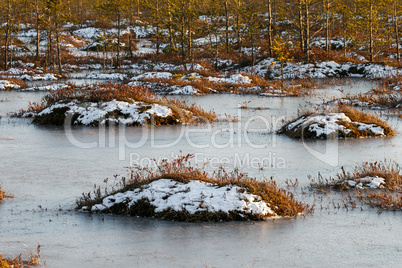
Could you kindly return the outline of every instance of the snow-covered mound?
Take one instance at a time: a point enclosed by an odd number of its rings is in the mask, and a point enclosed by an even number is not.
[[[212,77],[208,77],[208,79],[212,82],[220,83],[235,84],[249,84],[253,81],[248,76],[244,76],[240,74],[234,74],[227,78]]]
[[[127,77],[125,74],[119,73],[112,73],[108,74],[102,73],[98,73],[96,74],[91,74],[86,77],[86,79],[93,79],[110,80],[123,80]]]
[[[20,79],[30,81],[47,80],[58,80],[58,76],[52,73],[46,73],[44,74],[35,74],[31,75],[25,74],[20,77]]]
[[[69,87],[68,85],[61,83],[55,83],[57,84],[53,84],[44,86],[39,86],[31,87],[23,89],[21,90],[24,91],[52,91],[62,89]]]
[[[186,85],[188,86],[171,86],[170,89],[172,91],[167,92],[168,94],[173,95],[193,95],[198,94],[198,90],[192,86],[190,85]]]
[[[194,87],[190,85],[183,86],[171,85],[165,83],[159,82],[148,82],[138,81],[134,81],[129,83],[126,85],[133,86],[141,86],[159,94],[178,95],[192,95],[199,94],[198,90]]]
[[[146,72],[142,74],[132,77],[131,80],[134,81],[149,79],[170,79],[173,77],[172,73],[168,72]]]
[[[86,28],[84,28],[76,30],[72,32],[73,34],[80,37],[84,39],[92,39],[96,38],[103,33],[102,29],[98,28],[90,27]]]
[[[346,63],[340,64],[333,61],[328,61],[324,62],[319,62],[314,64],[310,63],[308,64],[300,62],[289,62],[284,64],[283,75],[284,73],[284,79],[305,78],[316,78],[339,77],[356,77],[379,78],[391,77],[393,76],[402,74],[402,69],[390,66],[380,64],[368,63]],[[261,61],[253,67],[248,66],[242,69],[243,72],[256,74],[262,77],[268,77],[274,79],[280,79],[282,71],[281,68],[281,63],[272,58],[268,58]]]
[[[349,180],[345,181],[345,184],[350,187],[360,189],[373,189],[384,188],[385,180],[386,179],[377,176],[373,177],[369,176],[366,176],[366,177],[353,180]]]
[[[198,80],[202,79],[202,76],[195,72],[192,73],[188,74],[187,74],[180,78],[180,80],[187,81]]]
[[[305,138],[309,139],[330,138],[356,137],[381,136],[386,136],[386,130],[381,126],[374,124],[368,124],[360,122],[354,122],[347,116],[343,113],[332,113],[325,115],[317,115],[315,114],[302,116],[294,121],[289,123],[280,129],[279,133],[288,135],[293,138]]]
[[[13,83],[8,81],[9,80],[0,80],[0,90],[14,90],[22,88],[18,85],[14,84]]]
[[[34,115],[34,122],[41,124],[53,124],[60,125],[64,124],[66,118],[72,121],[67,124],[76,125],[91,125],[91,126],[108,124],[111,123],[131,125],[142,125],[154,118],[156,124],[177,124],[178,121],[169,107],[158,104],[149,104],[142,102],[134,102],[132,103],[114,100],[99,104],[100,103],[91,102],[81,103],[75,100],[67,103],[56,103],[46,108],[36,115]],[[29,116],[33,114],[27,114],[24,116]]]
[[[185,183],[180,182],[170,179],[165,179],[161,178],[134,190],[114,194],[103,199],[101,204],[93,205],[90,211],[100,211],[107,212],[115,207],[124,206],[128,211],[140,202],[148,202],[153,209],[155,214],[174,211],[173,212],[194,214],[201,213],[235,213],[245,218],[249,215],[255,215],[263,217],[275,216],[276,214],[269,204],[262,200],[260,196],[247,193],[246,189],[233,185],[218,186],[218,185],[201,181],[195,180]]]

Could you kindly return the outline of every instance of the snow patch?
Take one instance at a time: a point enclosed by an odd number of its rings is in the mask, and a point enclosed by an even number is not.
[[[241,211],[249,214],[266,216],[275,215],[274,211],[270,207],[270,205],[263,201],[260,196],[246,193],[244,189],[234,185],[228,185],[221,187],[217,185],[200,181],[191,181],[187,183],[183,183],[168,179],[159,179],[132,191],[114,194],[103,199],[102,203],[92,207],[92,211],[102,211],[118,204],[128,204],[129,207],[135,205],[140,199],[147,199],[155,208],[156,213],[168,210],[173,210],[179,212],[185,211],[191,214],[199,212],[213,212],[211,213],[221,212],[228,213],[232,211]]]
[[[20,86],[12,83],[7,80],[0,80],[0,90],[15,90],[20,89]]]

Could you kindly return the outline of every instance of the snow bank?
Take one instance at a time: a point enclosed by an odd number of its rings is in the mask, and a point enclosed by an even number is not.
[[[325,62],[319,62],[315,64],[307,64],[299,62],[293,62],[285,63],[283,71],[284,75],[284,79],[305,78],[315,78],[338,77],[355,77],[380,78],[391,77],[395,75],[402,75],[402,70],[395,67],[385,65],[368,63],[347,63],[339,64],[333,61],[327,61]],[[250,66],[242,68],[242,72],[256,74],[262,77],[268,77],[272,79],[281,79],[281,63],[272,58],[267,58],[257,64],[253,68]]]
[[[103,33],[102,29],[98,28],[90,27],[86,28],[84,28],[76,30],[72,32],[73,34],[80,37],[84,39],[92,39],[96,38]]]
[[[52,73],[47,73],[45,74],[35,74],[31,75],[25,74],[20,77],[20,79],[30,81],[47,80],[58,80],[58,76]]]
[[[244,76],[240,74],[234,74],[227,78],[210,77],[206,78],[208,79],[212,82],[220,83],[237,84],[249,84],[253,81],[248,76]]]
[[[193,95],[198,94],[198,90],[192,86],[190,85],[186,85],[188,86],[181,86],[183,87],[177,86],[171,86],[169,91],[168,94],[173,95]]]
[[[102,73],[99,73],[95,74],[91,74],[86,77],[86,79],[93,79],[110,80],[123,80],[127,78],[128,77],[124,74],[118,73],[112,73],[108,74]]]
[[[7,80],[0,80],[0,90],[15,90],[20,89],[20,86],[12,83]]]
[[[199,93],[197,89],[190,85],[184,86],[178,86],[174,85],[172,86],[168,84],[160,82],[148,82],[138,81],[134,81],[129,83],[126,85],[133,86],[141,86],[157,93],[163,94],[176,95],[194,95]]]
[[[358,137],[362,136],[364,131],[364,136],[385,136],[385,132],[384,128],[375,124],[367,124],[359,122],[354,122],[347,116],[343,113],[331,113],[327,115],[315,115],[303,116],[296,120],[284,126],[279,132],[287,134],[296,138],[317,138],[340,137],[352,137],[356,136]],[[360,132],[355,131],[356,128]]]
[[[173,76],[172,73],[168,72],[147,72],[140,75],[135,76],[130,79],[133,81],[135,81],[149,79],[172,79]]]
[[[187,212],[191,214],[202,212],[213,212],[211,213],[222,212],[226,213],[233,212],[237,212],[265,216],[270,216],[275,215],[274,211],[270,208],[270,205],[263,201],[259,196],[247,193],[244,189],[237,186],[231,185],[220,187],[217,185],[200,181],[191,181],[187,183],[183,183],[168,179],[159,179],[132,191],[114,194],[103,199],[102,203],[92,207],[92,211],[105,211],[112,206],[120,204],[128,204],[128,208],[134,205],[140,200],[147,199],[151,205],[155,206],[154,213],[160,213],[165,211],[172,210],[179,212]]]
[[[130,103],[121,101],[112,100],[101,104],[92,102],[86,103],[80,103],[76,101],[72,101],[68,103],[59,103],[52,105],[36,115],[40,117],[42,116],[52,114],[56,109],[67,108],[65,115],[66,116],[70,114],[77,118],[74,122],[70,122],[74,125],[103,125],[112,122],[119,124],[134,125],[143,125],[152,115],[164,118],[172,117],[173,113],[172,110],[168,107],[157,104],[148,104],[141,102]],[[112,116],[117,114],[120,116]]]
[[[66,88],[70,87],[68,85],[61,83],[56,83],[58,84],[54,84],[43,86],[38,86],[22,89],[22,91],[52,91]]]
[[[383,188],[385,183],[385,179],[377,176],[373,177],[367,176],[366,177],[357,179],[355,180],[348,180],[344,182],[349,186],[353,188],[364,189],[371,188],[369,189],[374,189]]]

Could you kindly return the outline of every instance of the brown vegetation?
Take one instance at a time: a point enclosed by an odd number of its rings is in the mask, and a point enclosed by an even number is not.
[[[5,198],[11,198],[14,196],[10,194],[6,194],[5,192],[3,192],[1,185],[0,186],[0,202]]]
[[[162,117],[158,119],[155,115],[153,124],[168,124],[179,121],[181,123],[188,124],[194,124],[212,122],[217,120],[215,113],[205,111],[195,104],[189,105],[184,101],[174,99],[160,98],[155,94],[141,87],[132,87],[127,85],[105,84],[101,84],[91,87],[78,87],[71,85],[70,87],[52,92],[44,97],[40,103],[31,103],[27,111],[20,111],[20,116],[27,112],[35,114],[34,122],[41,124],[53,124],[60,125],[64,123],[66,108],[57,109],[57,113],[51,115],[37,116],[42,110],[57,103],[67,103],[72,101],[76,101],[82,103],[90,102],[99,103],[107,102],[113,100],[123,101],[131,103],[136,102],[142,102],[148,104],[159,104],[171,108],[173,112],[173,118],[165,122]]]
[[[20,254],[16,257],[12,259],[5,258],[0,252],[0,267],[3,268],[26,268],[40,264],[40,245],[37,246],[37,250],[34,254],[34,252],[30,252],[28,260],[23,260],[22,258],[22,254]]]
[[[354,181],[358,183],[360,179],[368,176],[371,177],[377,177],[384,178],[384,189],[395,191],[399,191],[402,190],[402,180],[401,169],[398,163],[393,161],[385,160],[382,162],[365,162],[355,167],[353,171],[347,173],[342,166],[341,173],[336,174],[336,178],[324,179],[320,177],[316,180],[312,180],[312,185],[320,189],[331,189],[344,190],[349,188],[347,181]]]

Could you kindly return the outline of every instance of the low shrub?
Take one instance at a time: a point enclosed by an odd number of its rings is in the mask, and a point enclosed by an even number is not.
[[[22,259],[22,254],[20,254],[16,257],[12,259],[5,258],[0,252],[0,267],[5,268],[26,268],[31,266],[40,265],[40,245],[38,245],[37,248],[36,252],[30,252],[29,254],[29,258],[26,260]]]
[[[352,172],[346,172],[342,166],[341,172],[336,175],[336,178],[325,179],[320,176],[312,181],[312,186],[313,186],[319,189],[328,189],[345,190],[349,189],[353,187],[350,182],[356,182],[352,184],[359,185],[362,179],[367,177],[374,178],[383,178],[383,182],[380,187],[387,190],[397,191],[402,190],[402,181],[401,168],[397,162],[388,160],[385,160],[381,162],[365,162],[361,164],[356,166]],[[358,187],[355,189],[364,189],[364,187]]]

